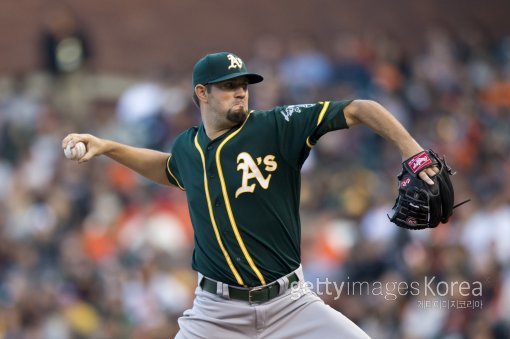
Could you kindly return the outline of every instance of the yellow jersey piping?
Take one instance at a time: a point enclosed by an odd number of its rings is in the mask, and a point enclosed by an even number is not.
[[[172,154],[171,153],[167,161],[167,169],[172,178],[174,179],[177,184],[177,185],[181,190],[185,191],[185,190],[181,184],[179,182],[175,176],[172,172],[170,168],[170,160],[172,156]]]
[[[330,104],[330,102],[329,101],[325,101],[322,109],[320,112],[317,123],[317,126],[321,123],[324,118],[326,112]],[[312,148],[314,145],[310,143],[309,136],[306,140],[306,143],[309,148]]]
[[[250,113],[240,128],[225,138],[218,147],[216,154],[216,161],[220,182],[228,216],[234,233],[243,254],[249,265],[256,275],[262,285],[266,285],[266,282],[260,271],[255,264],[248,251],[243,241],[237,226],[231,207],[220,161],[220,154],[221,150],[225,144],[240,132],[250,117],[251,113]]]
[[[222,242],[220,235],[214,216],[208,187],[208,183],[206,170],[205,163],[205,157],[203,151],[202,151],[198,142],[198,132],[195,137],[194,142],[195,146],[200,154],[201,158],[204,175],[204,185],[207,204],[211,221],[216,238],[217,241],[224,256],[226,261],[236,280],[239,285],[243,286],[245,285],[240,275],[236,269],[231,259]]]

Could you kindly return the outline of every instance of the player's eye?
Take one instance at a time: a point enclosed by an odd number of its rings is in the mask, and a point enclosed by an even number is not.
[[[246,92],[248,84],[247,82],[241,82],[227,81],[229,82],[225,82],[219,85],[219,88],[223,90],[229,90],[227,91],[235,90],[239,88],[243,88]]]
[[[234,88],[234,84],[231,82],[227,82],[223,84],[222,87],[222,88],[226,90],[230,90]]]

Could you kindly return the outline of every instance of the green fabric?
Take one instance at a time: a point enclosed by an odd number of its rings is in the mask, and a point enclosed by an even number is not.
[[[299,212],[300,190],[300,170],[311,149],[307,144],[313,145],[325,132],[348,127],[342,110],[351,100],[305,105],[280,106],[268,111],[253,111],[242,126],[238,126],[216,139],[211,141],[206,134],[203,125],[191,128],[180,135],[175,141],[167,170],[167,177],[171,183],[183,187],[186,191],[190,214],[195,234],[195,242],[192,263],[194,269],[215,280],[234,285],[256,286],[273,281],[295,270],[300,265],[300,227]],[[239,284],[217,240],[211,219],[204,187],[204,173],[201,155],[195,144],[195,137],[204,156],[207,181],[212,211],[221,241],[243,283]],[[235,234],[236,228],[250,258],[245,255]],[[221,173],[226,194],[222,190]],[[322,111],[322,122],[317,124]],[[220,160],[219,167],[216,161],[217,156]],[[231,207],[229,216],[227,205]],[[253,267],[259,270],[259,276]]]
[[[232,53],[224,52],[219,52],[221,53],[208,54],[197,62],[194,67],[192,77],[192,85],[193,90],[198,83],[203,85],[220,82],[226,80],[242,76],[246,76],[250,84],[261,82],[263,77],[254,73],[249,73],[244,62],[237,56]]]

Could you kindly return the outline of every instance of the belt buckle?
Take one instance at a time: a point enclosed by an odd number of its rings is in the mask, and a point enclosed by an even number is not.
[[[250,304],[253,303],[255,302],[253,301],[252,300],[252,292],[256,292],[264,289],[265,288],[267,287],[265,286],[258,286],[253,288],[248,291],[248,300]]]

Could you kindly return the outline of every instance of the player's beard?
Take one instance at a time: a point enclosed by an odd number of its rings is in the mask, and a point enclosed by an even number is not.
[[[233,108],[229,109],[226,116],[228,120],[236,124],[240,124],[244,122],[246,119],[248,115],[248,111],[242,106],[238,108]]]

